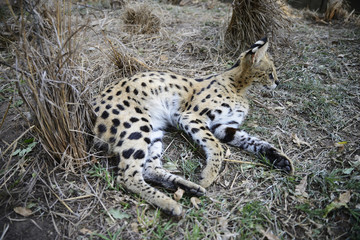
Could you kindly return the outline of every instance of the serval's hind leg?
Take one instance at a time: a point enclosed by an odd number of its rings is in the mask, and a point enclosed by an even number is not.
[[[123,142],[119,148],[119,146],[115,147],[114,152],[118,153],[120,158],[119,169],[119,173],[118,180],[123,182],[126,188],[131,191],[138,194],[148,202],[160,208],[164,211],[172,215],[178,216],[182,214],[182,207],[175,201],[168,196],[146,183],[143,176],[144,166],[145,160],[148,159],[148,144],[144,139],[151,134],[146,134],[142,132],[142,138],[136,138],[128,136],[122,136],[128,138],[128,140]]]

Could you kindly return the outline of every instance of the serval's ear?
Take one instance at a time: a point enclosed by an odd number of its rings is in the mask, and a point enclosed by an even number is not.
[[[264,37],[264,38],[258,41],[251,46],[249,50],[247,50],[246,54],[246,58],[251,64],[251,65],[259,63],[265,55],[265,52],[266,54],[268,48],[268,44],[267,37]]]

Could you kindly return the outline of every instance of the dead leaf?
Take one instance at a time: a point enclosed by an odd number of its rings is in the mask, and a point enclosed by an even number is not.
[[[168,59],[168,56],[166,55],[160,55],[160,60],[165,61],[169,60]]]
[[[199,209],[199,205],[201,202],[201,200],[196,197],[191,197],[191,199],[190,200],[193,205],[196,209]]]
[[[178,188],[176,192],[174,194],[174,199],[175,201],[179,201],[182,197],[185,191],[183,189],[179,188]]]
[[[345,141],[341,142],[338,142],[333,145],[338,149],[339,152],[341,152],[345,149],[345,145],[348,143]]]
[[[305,176],[300,182],[299,184],[295,186],[295,195],[301,196],[307,198],[308,196],[307,192],[306,194],[307,180],[307,176]]]
[[[345,193],[340,194],[339,198],[339,202],[345,204],[347,204],[350,200],[351,196],[351,192],[350,191],[346,191]]]
[[[330,212],[333,210],[338,209],[342,207],[344,207],[348,208],[347,204],[350,200],[351,196],[351,192],[350,191],[346,191],[345,193],[340,194],[339,198],[334,200],[334,201],[326,206],[324,210],[324,216],[325,218],[328,214]]]
[[[230,148],[227,148],[227,149],[225,153],[225,158],[230,158],[231,153]]]
[[[285,103],[287,104],[285,105],[289,105],[287,106],[291,107],[295,104],[289,101]]]
[[[81,234],[86,235],[91,235],[93,232],[90,230],[86,228],[83,228],[79,230]]]
[[[298,147],[301,147],[301,145],[306,145],[306,146],[310,147],[312,146],[308,143],[300,139],[296,134],[292,133],[291,138],[292,136],[292,141],[296,144],[297,144]]]
[[[33,214],[33,213],[29,208],[21,207],[15,207],[13,210],[18,214],[22,216],[27,217]]]
[[[138,228],[138,226],[139,228],[138,223],[134,222],[133,221],[130,225],[133,232],[138,233],[139,232]]]

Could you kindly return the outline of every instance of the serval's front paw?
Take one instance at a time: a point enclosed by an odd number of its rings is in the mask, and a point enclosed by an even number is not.
[[[267,149],[265,153],[264,152],[265,158],[267,158],[275,169],[278,169],[283,171],[287,173],[288,174],[293,174],[294,170],[292,162],[286,155],[279,150],[275,148],[271,148]]]

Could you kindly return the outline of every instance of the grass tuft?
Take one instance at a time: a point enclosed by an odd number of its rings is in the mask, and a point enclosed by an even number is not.
[[[86,162],[88,155],[87,150],[88,142],[86,134],[91,128],[93,113],[89,104],[90,93],[85,72],[81,65],[78,48],[82,47],[77,44],[77,39],[86,26],[73,27],[69,14],[71,14],[71,3],[43,3],[34,6],[26,2],[21,13],[22,20],[19,27],[21,36],[15,49],[16,53],[17,71],[22,73],[18,75],[17,88],[20,94],[30,111],[37,135],[44,149],[59,162],[65,163],[66,168],[73,170],[80,167]]]
[[[266,36],[270,36],[272,43],[278,39],[283,35],[280,31],[289,30],[289,21],[279,4],[283,4],[277,1],[273,0],[268,0],[264,1],[260,0],[235,0],[232,5],[232,16],[224,37],[225,37],[225,46],[228,50],[233,51],[240,52],[246,49],[249,45]]]
[[[125,24],[125,30],[132,33],[137,34],[151,34],[158,33],[161,27],[161,21],[159,17],[155,14],[152,8],[149,4],[143,3],[139,4],[130,3],[126,5],[125,4],[122,18]]]

